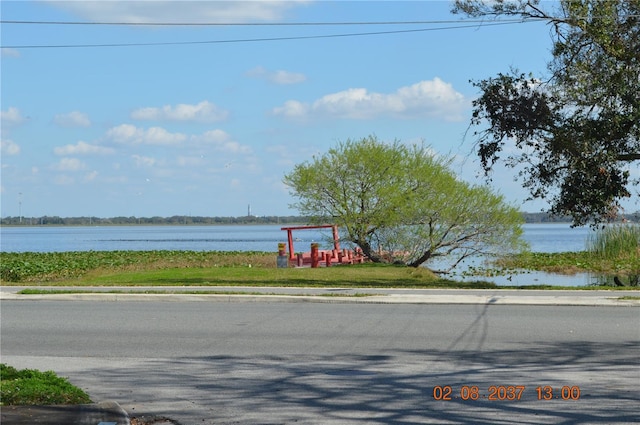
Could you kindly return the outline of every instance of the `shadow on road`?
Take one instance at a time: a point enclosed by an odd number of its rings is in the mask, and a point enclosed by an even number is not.
[[[618,424],[639,422],[640,394],[637,389],[640,376],[637,343],[603,344],[584,341],[580,342],[552,343],[535,341],[506,350],[492,350],[485,345],[483,350],[440,350],[388,351],[376,355],[300,356],[262,356],[240,357],[221,356],[168,359],[139,360],[125,368],[94,369],[89,372],[102,381],[116,400],[133,415],[149,413],[166,415],[183,423],[262,423],[408,424],[423,423],[484,424]],[[490,386],[526,386],[519,400],[487,400]],[[580,388],[579,400],[563,400],[560,393],[563,386]],[[434,387],[452,387],[451,400],[434,400]],[[536,387],[550,386],[554,392],[554,399],[540,400]],[[478,400],[464,399],[461,389],[478,387]]]

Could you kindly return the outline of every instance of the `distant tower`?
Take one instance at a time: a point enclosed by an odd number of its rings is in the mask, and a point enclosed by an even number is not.
[[[252,205],[248,204],[248,212],[247,216],[250,217],[251,217],[251,206]]]
[[[19,192],[19,198],[18,202],[19,206],[19,222],[21,225],[22,221],[22,192]]]

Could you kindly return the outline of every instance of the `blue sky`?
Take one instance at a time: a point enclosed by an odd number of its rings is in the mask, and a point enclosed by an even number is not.
[[[543,72],[550,55],[549,27],[539,22],[492,26],[470,23],[425,24],[296,26],[292,25],[161,26],[3,24],[1,30],[2,216],[169,216],[173,215],[244,216],[250,203],[253,215],[297,215],[289,206],[294,201],[281,179],[293,166],[329,149],[339,141],[375,135],[380,139],[415,143],[423,140],[438,153],[457,156],[453,170],[464,180],[480,183],[478,161],[472,153],[472,138],[464,138],[477,90],[469,83],[514,68],[533,73]],[[450,14],[451,3],[431,1],[387,2],[351,1],[174,1],[164,2],[142,1],[1,1],[2,20],[146,23],[254,23],[458,21],[465,18]],[[527,196],[510,169],[497,169],[492,186],[524,211],[537,211],[546,206],[540,202],[521,203]],[[278,40],[271,39],[394,31],[425,30],[402,33]]]

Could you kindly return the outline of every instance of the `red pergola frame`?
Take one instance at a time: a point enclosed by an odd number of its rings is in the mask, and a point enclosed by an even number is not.
[[[326,225],[297,226],[291,227],[282,227],[281,230],[286,230],[288,239],[289,259],[294,261],[295,256],[293,236],[292,234],[294,230],[305,230],[325,228],[332,228],[334,244],[334,249],[339,251],[340,247],[338,229],[338,225],[332,225],[328,224]]]

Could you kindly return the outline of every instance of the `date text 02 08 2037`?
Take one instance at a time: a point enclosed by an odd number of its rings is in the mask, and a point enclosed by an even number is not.
[[[453,387],[449,385],[442,386],[434,386],[432,395],[434,399],[443,401],[456,400],[478,400],[501,401],[513,401],[521,400],[527,387],[523,385],[490,385],[486,391],[481,390],[480,387],[472,385],[462,385],[457,392]],[[556,388],[549,386],[539,386],[535,388],[536,395],[538,400],[578,400],[581,392],[579,386],[564,386]]]

